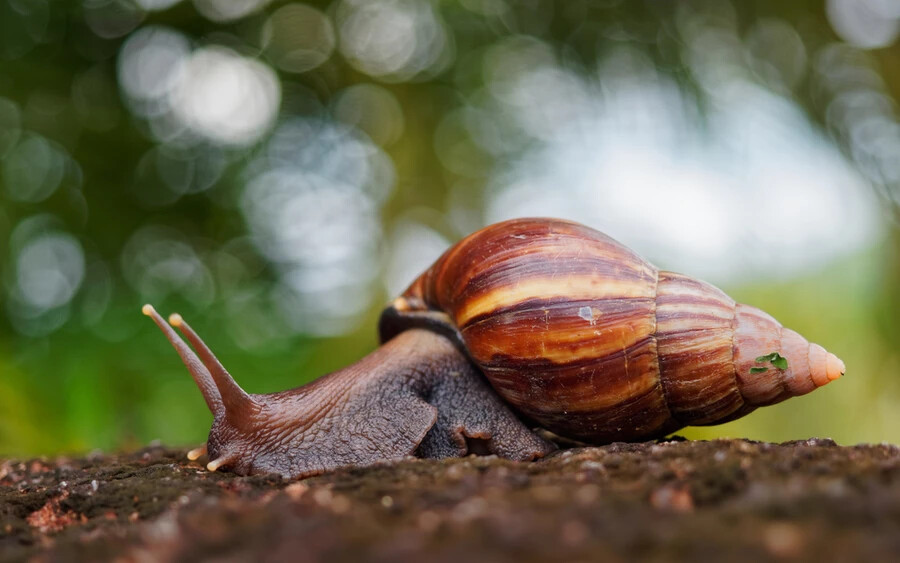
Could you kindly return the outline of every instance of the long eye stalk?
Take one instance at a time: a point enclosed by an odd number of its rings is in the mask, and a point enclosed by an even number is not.
[[[169,316],[169,323],[181,331],[197,352],[201,360],[211,375],[222,399],[226,414],[233,420],[239,420],[243,416],[252,416],[257,406],[253,400],[237,383],[205,343],[178,313]]]
[[[173,346],[181,358],[201,392],[210,411],[216,416],[224,412],[225,408],[221,395],[211,374],[194,352],[178,335],[157,312],[152,305],[147,304],[142,307],[142,312],[153,320],[161,330],[167,339]]]

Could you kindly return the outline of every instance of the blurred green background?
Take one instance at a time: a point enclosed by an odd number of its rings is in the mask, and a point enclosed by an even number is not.
[[[180,360],[139,307],[150,301],[163,313],[182,312],[249,392],[275,391],[295,386],[356,360],[376,346],[375,322],[381,307],[456,239],[488,223],[516,216],[549,215],[578,220],[611,234],[658,265],[712,282],[844,358],[849,374],[825,388],[722,426],[685,431],[690,437],[741,436],[767,441],[829,436],[841,443],[900,441],[900,129],[896,101],[900,91],[900,4],[886,0],[740,1],[495,0],[286,2],[261,0],[0,0],[0,455],[23,455],[137,447],[157,438],[167,444],[203,443],[212,419]]]

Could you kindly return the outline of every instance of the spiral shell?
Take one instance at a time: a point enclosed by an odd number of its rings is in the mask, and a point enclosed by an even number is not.
[[[381,323],[383,340],[406,327],[427,325],[456,336],[499,394],[522,414],[557,434],[593,442],[643,439],[664,435],[684,426],[714,424],[740,417],[754,409],[808,392],[844,374],[840,360],[756,308],[739,304],[710,284],[677,273],[661,271],[615,240],[583,225],[555,219],[519,219],[492,225],[463,239],[447,251],[384,312]],[[787,360],[786,369],[758,359],[775,351]]]

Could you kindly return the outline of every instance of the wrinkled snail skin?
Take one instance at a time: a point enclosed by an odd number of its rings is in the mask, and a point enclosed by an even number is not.
[[[148,304],[143,312],[154,320],[183,359],[214,416],[206,448],[210,470],[227,469],[239,474],[277,473],[287,478],[309,477],[343,466],[364,466],[414,455],[430,458],[465,456],[476,445],[509,459],[529,460],[544,456],[556,447],[536,435],[505,405],[465,355],[448,339],[428,330],[408,330],[354,364],[295,389],[271,394],[247,394],[241,389],[199,337],[179,315],[169,317],[172,327]],[[171,328],[176,326],[196,349],[196,354]],[[202,448],[187,454],[192,460],[200,456]]]
[[[717,424],[745,415],[756,408],[810,392],[845,373],[841,361],[756,308],[736,303],[714,286],[681,274],[661,271],[604,234],[578,224],[554,219],[518,219],[489,226],[455,244],[383,311],[379,324],[382,346],[358,362],[297,389],[265,395],[245,393],[180,315],[170,315],[168,324],[149,304],[143,308],[178,352],[198,386],[214,418],[207,445],[210,470],[225,468],[240,474],[274,472],[289,477],[305,477],[343,466],[363,466],[413,455],[435,458],[490,452],[514,460],[536,459],[556,448],[528,428],[537,425],[561,436],[592,443],[648,439],[665,435],[687,425]],[[192,460],[203,454],[201,447],[188,455]],[[172,328],[178,328],[190,346]]]
[[[473,234],[453,246],[388,308],[384,316],[392,320],[386,330],[382,321],[382,339],[389,338],[407,326],[447,325],[441,331],[457,339],[500,395],[520,413],[556,434],[596,443],[658,437],[688,425],[718,424],[744,415],[756,408],[809,392],[844,374],[842,362],[754,307],[738,304],[714,286],[684,275],[659,270],[608,236],[576,223],[550,219],[521,219],[495,224]],[[758,358],[776,352],[787,359],[787,370],[758,362]]]

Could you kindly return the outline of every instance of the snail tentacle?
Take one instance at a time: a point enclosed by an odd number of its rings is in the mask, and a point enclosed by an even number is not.
[[[223,467],[228,467],[229,465],[237,460],[237,457],[233,455],[228,455],[226,456],[219,457],[208,462],[206,466],[207,470],[211,472],[214,472]]]
[[[147,304],[142,307],[142,312],[153,320],[176,350],[198,387],[210,411],[215,415],[225,411],[221,396],[210,373],[194,352],[177,334],[156,311],[152,305]]]
[[[239,419],[252,417],[254,413],[258,409],[252,398],[242,389],[219,361],[206,344],[184,320],[181,315],[176,313],[169,316],[169,323],[180,330],[192,345],[210,374],[219,393],[224,407],[224,415],[233,419]]]

